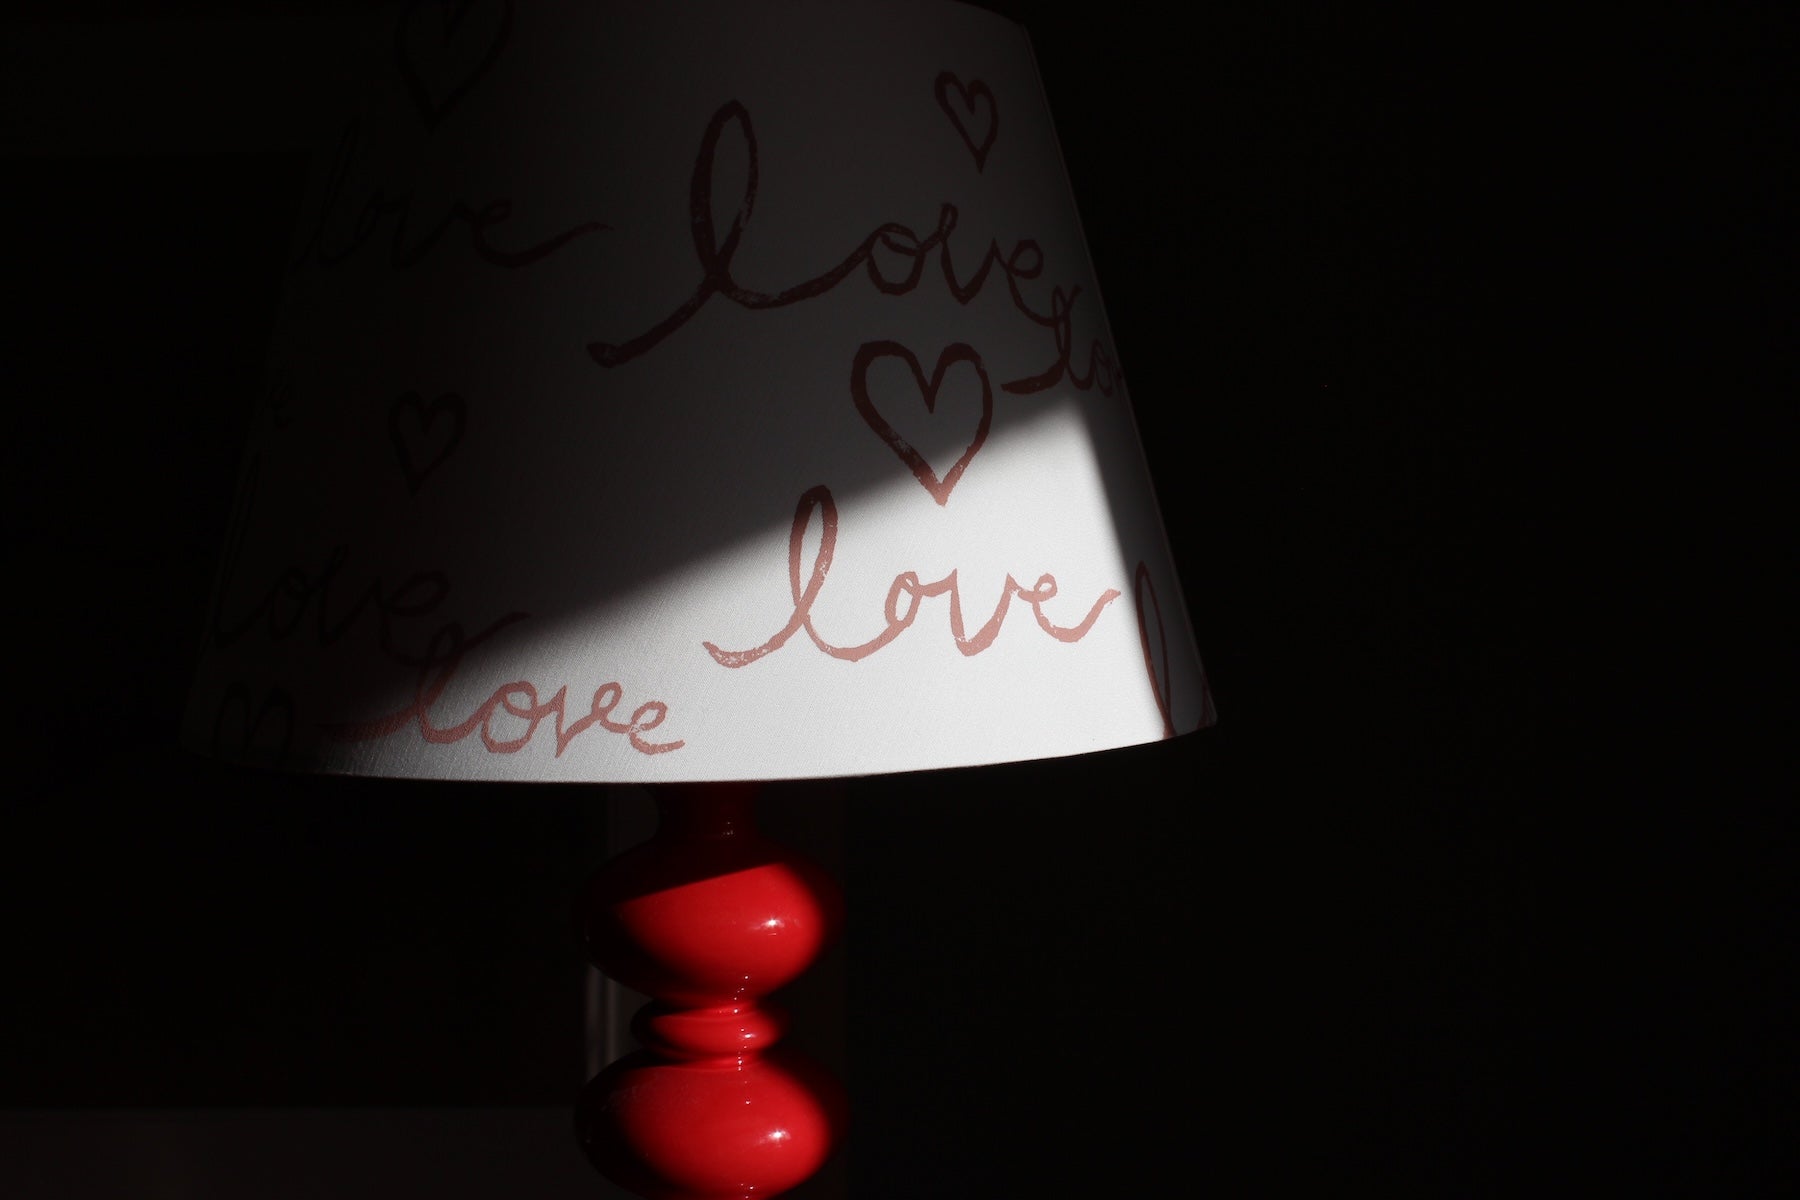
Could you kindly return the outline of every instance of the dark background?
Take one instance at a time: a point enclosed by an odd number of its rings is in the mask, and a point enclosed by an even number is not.
[[[1789,1195],[1800,1172],[1800,1034],[1795,1033],[1792,616],[1786,611],[1795,323],[1793,17],[1772,4],[1679,18],[1642,6],[1606,20],[1509,7],[1370,14],[1313,5],[1183,5],[1182,19],[1023,2],[991,4],[1032,31],[1221,716],[1217,729],[1162,745],[1061,762],[852,783],[846,800],[854,1194],[864,1197],[1346,1193],[1508,1196],[1574,1184],[1667,1195]],[[599,847],[592,801],[553,790],[290,778],[227,770],[174,748],[177,718],[306,162],[290,153],[32,154],[5,159],[5,353],[11,774],[0,822],[7,983],[0,1000],[0,1106],[561,1105],[579,1085],[578,956],[563,915]],[[224,14],[247,5],[42,5],[38,17]]]

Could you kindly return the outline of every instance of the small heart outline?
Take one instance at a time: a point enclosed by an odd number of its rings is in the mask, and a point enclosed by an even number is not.
[[[998,136],[998,103],[987,83],[977,79],[965,85],[955,73],[945,69],[937,77],[934,89],[938,105],[947,116],[974,158],[978,173],[984,170],[987,156]],[[965,109],[971,119],[976,116],[976,102],[979,98],[986,101],[989,118],[985,135],[978,144],[963,116]],[[961,110],[952,105],[951,98],[952,89],[960,99]]]
[[[400,16],[395,30],[395,54],[401,76],[427,128],[434,129],[476,86],[499,58],[510,36],[513,13],[513,0],[499,0],[501,10],[498,24],[480,59],[460,78],[451,83],[438,97],[414,53],[414,40],[409,34],[417,27],[413,18],[429,5],[440,9],[443,22],[442,44],[448,44],[455,36],[476,0],[412,0]]]
[[[430,476],[447,460],[460,444],[467,428],[467,404],[459,394],[447,392],[428,404],[418,392],[408,391],[395,399],[388,412],[388,432],[411,495],[416,496]],[[428,450],[431,431],[441,415],[450,418],[449,432],[431,455],[422,461],[418,451]],[[414,424],[406,425],[403,418],[412,414]]]

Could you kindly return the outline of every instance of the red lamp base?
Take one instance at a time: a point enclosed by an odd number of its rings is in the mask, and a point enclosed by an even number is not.
[[[664,787],[658,794],[660,825],[652,839],[605,864],[582,898],[579,915],[589,955],[603,972],[652,998],[632,1024],[643,1049],[607,1067],[585,1087],[576,1112],[577,1135],[590,1162],[609,1179],[647,1200],[757,1200],[793,1189],[821,1168],[843,1135],[847,1112],[842,1086],[821,1068],[787,1049],[771,1049],[785,1031],[785,1016],[761,999],[803,973],[843,927],[842,893],[823,870],[757,833],[753,824],[754,784]]]

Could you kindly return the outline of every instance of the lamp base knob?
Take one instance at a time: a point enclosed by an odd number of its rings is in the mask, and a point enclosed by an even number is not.
[[[604,973],[651,998],[632,1025],[642,1049],[606,1067],[585,1086],[576,1110],[576,1135],[587,1158],[604,1176],[646,1200],[764,1200],[795,1188],[822,1167],[843,1135],[848,1107],[842,1086],[826,1070],[787,1048],[773,1048],[787,1026],[783,1012],[760,1001],[805,971],[842,928],[843,902],[835,882],[817,866],[757,833],[752,819],[755,785],[702,785],[659,789],[659,828],[650,840],[608,862],[591,881],[577,915],[590,957]]]
[[[842,1133],[846,1110],[842,1088],[810,1060],[778,1051],[743,1058],[673,1062],[646,1051],[626,1056],[599,1073],[584,1090],[576,1114],[577,1136],[590,1162],[607,1178],[647,1200],[758,1200],[797,1188],[825,1163]]]

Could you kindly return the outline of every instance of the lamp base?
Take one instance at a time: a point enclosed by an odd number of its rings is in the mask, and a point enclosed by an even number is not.
[[[585,1154],[603,1175],[647,1200],[759,1200],[795,1188],[821,1168],[842,1136],[847,1112],[842,1086],[819,1066],[786,1049],[772,1049],[786,1028],[785,1015],[762,999],[804,972],[843,927],[842,893],[824,870],[757,833],[754,823],[755,784],[672,785],[656,790],[661,823],[652,839],[608,862],[594,878],[581,900],[578,918],[590,957],[604,973],[653,998],[632,1023],[642,1049],[610,1065],[589,1082],[576,1109],[576,1131]]]

